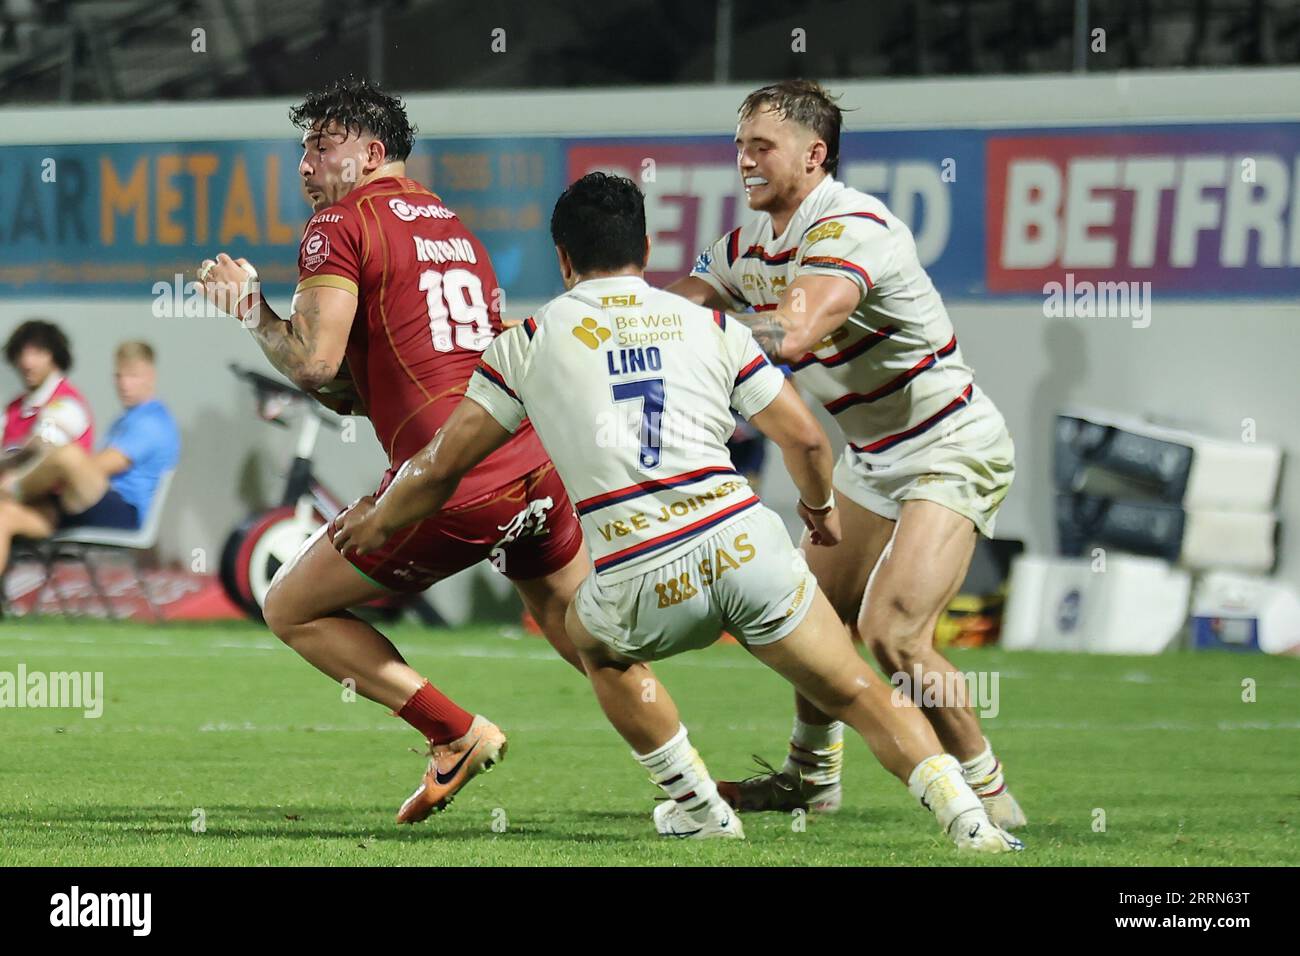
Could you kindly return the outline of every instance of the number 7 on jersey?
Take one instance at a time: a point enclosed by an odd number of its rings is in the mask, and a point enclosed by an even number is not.
[[[642,468],[650,469],[659,465],[661,452],[660,425],[664,408],[664,383],[662,377],[612,384],[611,389],[615,403],[642,400],[639,460]]]

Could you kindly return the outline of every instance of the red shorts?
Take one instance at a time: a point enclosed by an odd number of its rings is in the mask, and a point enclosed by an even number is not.
[[[552,462],[548,462],[510,483],[400,531],[381,548],[365,555],[351,555],[346,558],[364,575],[383,587],[396,591],[416,592],[486,559],[510,579],[525,580],[544,576],[564,568],[584,544],[580,524]],[[376,494],[382,494],[392,481],[396,470],[389,468]],[[327,534],[332,542],[335,528],[331,521]]]

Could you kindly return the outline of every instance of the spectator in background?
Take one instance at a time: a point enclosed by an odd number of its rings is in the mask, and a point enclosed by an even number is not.
[[[145,342],[123,342],[115,352],[115,386],[124,411],[112,424],[103,448],[92,455],[78,443],[42,443],[38,436],[36,452],[20,463],[36,460],[19,478],[12,473],[17,455],[7,454],[0,459],[0,567],[6,567],[13,537],[47,538],[60,528],[83,526],[137,529],[147,514],[162,475],[176,467],[180,450],[179,431],[170,413],[156,395],[156,371],[153,349]]]
[[[47,321],[37,319],[25,322],[16,328],[5,345],[6,358],[22,380],[25,391],[7,406],[2,441],[4,453],[0,458],[3,467],[10,469],[20,467],[40,454],[43,447],[77,443],[88,453],[93,447],[93,418],[84,396],[64,377],[73,364],[67,338],[59,327]]]

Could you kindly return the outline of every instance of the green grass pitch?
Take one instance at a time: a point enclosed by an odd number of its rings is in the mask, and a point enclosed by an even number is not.
[[[1025,854],[985,861],[957,854],[899,784],[878,767],[860,738],[846,739],[846,797],[840,814],[805,821],[772,814],[745,817],[748,841],[677,842],[657,839],[649,817],[656,792],[603,718],[587,685],[539,640],[494,625],[436,632],[403,625],[390,632],[413,664],[468,707],[492,716],[512,737],[508,760],[464,790],[449,811],[415,827],[398,827],[392,815],[423,772],[415,734],[376,704],[344,701],[342,691],[263,630],[250,624],[155,627],[89,622],[10,622],[0,624],[0,671],[103,671],[106,700],[98,720],[70,710],[0,709],[0,864],[47,865],[956,865],[1296,865],[1300,855],[1300,661],[1251,655],[1182,653],[1147,659],[969,650],[953,654],[960,669],[999,673],[1000,713],[985,724],[1030,820]],[[657,666],[715,777],[746,774],[752,752],[779,763],[791,717],[786,686],[733,645],[722,645]],[[1254,681],[1256,701],[1242,701],[1246,678]]]

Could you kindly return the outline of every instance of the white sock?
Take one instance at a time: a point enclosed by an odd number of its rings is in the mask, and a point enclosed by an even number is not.
[[[984,737],[985,749],[975,757],[961,764],[964,778],[973,791],[980,797],[993,797],[1005,789],[1005,781],[1000,763],[994,754],[988,741]]]
[[[782,770],[787,775],[818,785],[830,785],[841,782],[844,725],[839,720],[823,725],[805,723],[796,716],[794,722],[789,748]]]
[[[716,785],[699,755],[690,743],[685,726],[679,724],[679,730],[667,743],[647,755],[633,754],[641,765],[649,772],[651,781],[657,785],[698,823],[704,824],[720,812],[725,813],[727,808],[717,794]]]
[[[943,830],[947,833],[954,820],[966,812],[977,811],[983,817],[984,812],[981,802],[963,778],[961,765],[955,757],[945,753],[926,758],[915,767],[908,779],[908,789],[927,809],[934,813]]]

